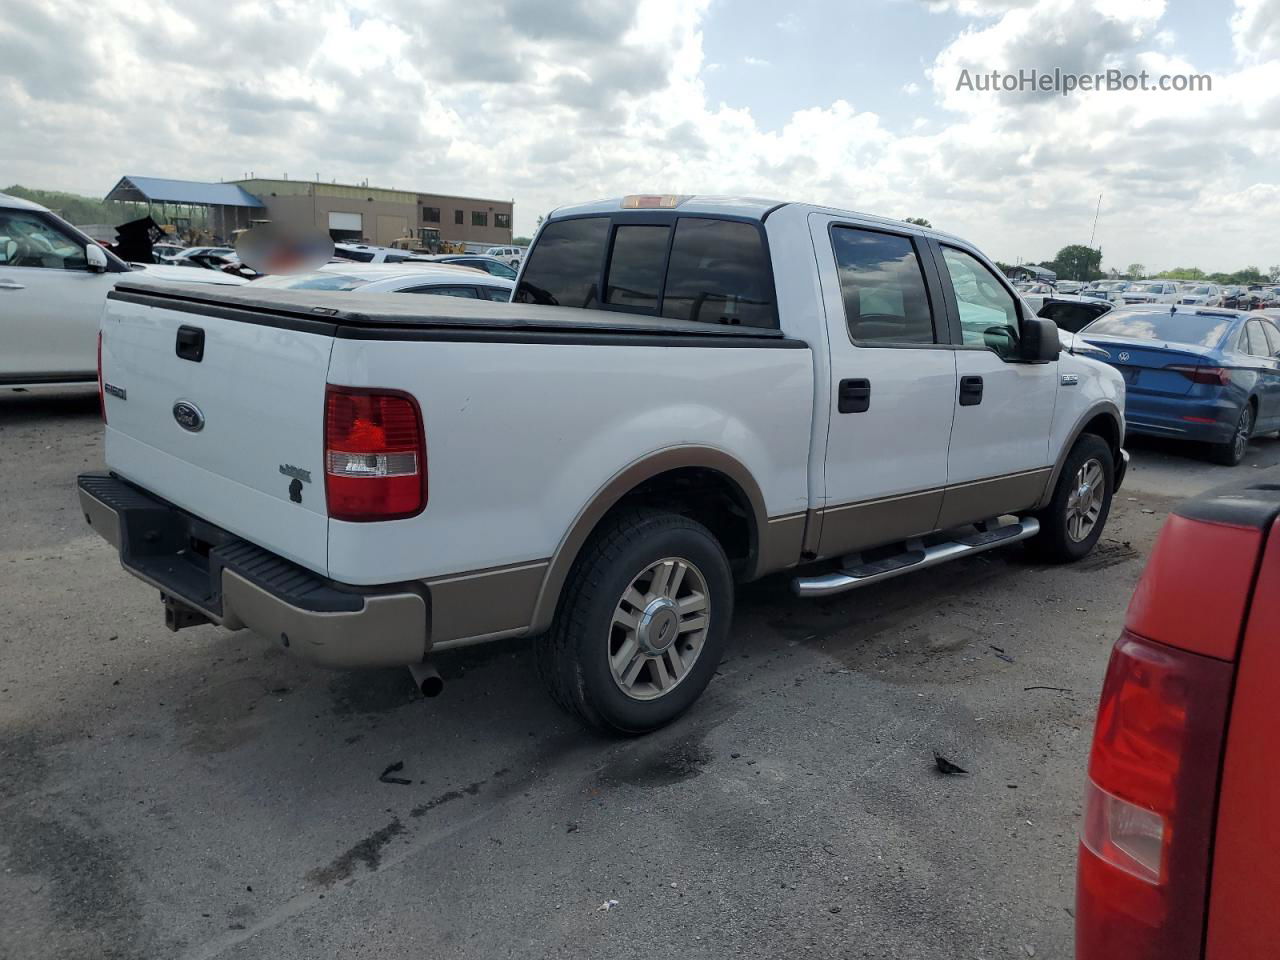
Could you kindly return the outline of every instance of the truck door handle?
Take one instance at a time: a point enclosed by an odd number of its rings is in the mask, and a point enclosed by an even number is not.
[[[204,349],[205,334],[202,328],[187,325],[179,326],[176,337],[175,352],[179,358],[198,363],[202,361]]]
[[[868,379],[857,378],[840,380],[838,387],[838,410],[841,414],[864,412],[868,410],[870,403],[871,387]]]
[[[24,285],[10,280],[0,280],[0,289],[11,290],[19,290],[24,289]]]
[[[983,395],[983,380],[981,376],[964,376],[960,378],[959,399],[959,405],[966,406],[981,404]]]

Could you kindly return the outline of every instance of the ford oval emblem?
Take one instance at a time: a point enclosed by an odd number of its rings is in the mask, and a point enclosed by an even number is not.
[[[205,418],[201,410],[194,404],[188,401],[180,400],[173,405],[172,412],[175,421],[184,429],[190,432],[198,432],[202,430],[205,424]]]
[[[1130,355],[1128,351],[1124,351],[1119,353],[1117,359],[1121,362],[1126,362],[1130,360]]]

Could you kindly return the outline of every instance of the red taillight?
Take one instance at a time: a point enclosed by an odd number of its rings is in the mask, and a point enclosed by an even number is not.
[[[403,392],[330,386],[326,390],[325,435],[325,474],[328,515],[335,519],[361,522],[400,519],[416,515],[427,503],[426,452],[421,413],[413,397]]]
[[[1156,643],[1126,632],[1115,646],[1104,683],[1090,759],[1077,888],[1077,958],[1083,960],[1200,960],[1215,804],[1233,667],[1230,663]]]
[[[1170,365],[1164,369],[1179,373],[1194,383],[1200,384],[1225,386],[1231,384],[1231,372],[1229,368],[1192,365]]]
[[[105,404],[104,382],[103,378],[102,359],[103,333],[99,329],[97,341],[97,380],[100,409],[100,415],[104,424],[107,423],[107,416]]]

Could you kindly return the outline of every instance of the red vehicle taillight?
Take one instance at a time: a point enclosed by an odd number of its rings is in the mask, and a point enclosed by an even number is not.
[[[1170,365],[1164,369],[1179,373],[1194,383],[1210,385],[1229,385],[1231,381],[1231,372],[1229,368],[1191,365]]]
[[[1162,531],[1129,608],[1125,631],[1114,647],[1102,691],[1089,764],[1077,883],[1076,952],[1078,960],[1201,960],[1217,797],[1238,642],[1253,579],[1260,534],[1257,530],[1172,516]]]
[[[325,435],[325,474],[328,515],[335,519],[358,522],[392,520],[414,516],[423,510],[427,501],[426,452],[421,413],[413,397],[403,392],[331,386],[326,390]]]
[[[100,409],[100,415],[104,424],[107,423],[107,416],[105,404],[104,382],[103,378],[102,359],[103,333],[99,329],[97,343],[97,380]]]

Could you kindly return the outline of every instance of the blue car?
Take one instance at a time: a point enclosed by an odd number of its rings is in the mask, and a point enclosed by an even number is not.
[[[1085,327],[1078,336],[1106,353],[1106,360],[1123,374],[1126,384],[1126,422],[1127,432],[1210,443],[1213,460],[1232,466],[1243,460],[1250,437],[1280,430],[1280,329],[1269,317],[1237,310],[1191,306],[1137,305],[1116,309]]]

